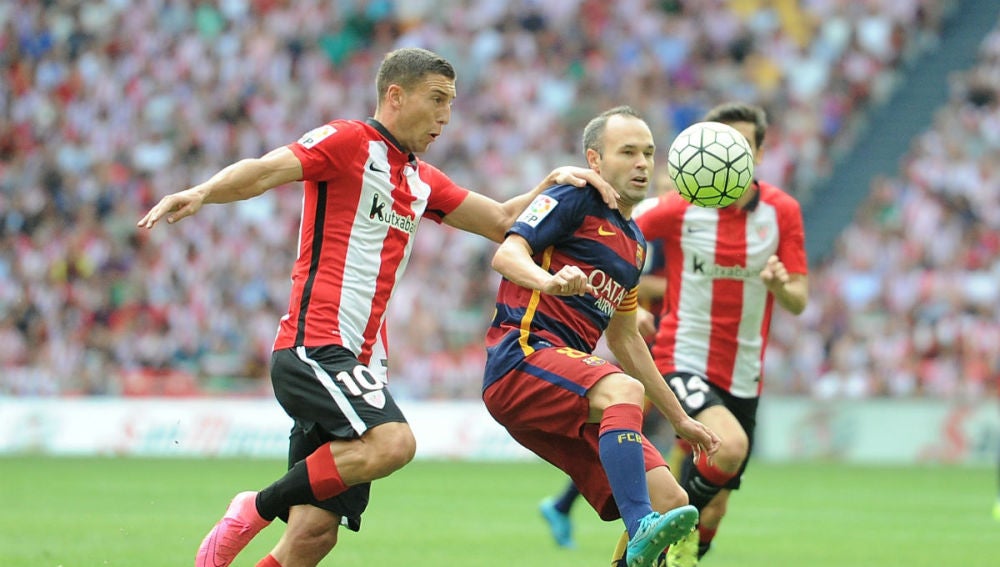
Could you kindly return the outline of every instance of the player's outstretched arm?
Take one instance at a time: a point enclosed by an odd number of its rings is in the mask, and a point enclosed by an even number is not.
[[[261,194],[274,187],[300,179],[302,175],[302,167],[297,157],[286,147],[281,147],[270,152],[261,158],[241,160],[221,170],[205,182],[185,190],[165,196],[137,223],[137,227],[151,229],[160,219],[165,217],[168,223],[174,223],[197,212],[205,203],[224,203],[251,198]]]
[[[484,236],[496,242],[502,242],[506,234],[517,218],[531,202],[537,196],[547,188],[556,185],[571,185],[583,188],[591,186],[601,194],[603,200],[612,208],[617,208],[618,193],[593,170],[574,166],[564,166],[554,170],[531,191],[500,203],[484,195],[473,192],[454,210],[443,219],[445,223],[456,228]]]

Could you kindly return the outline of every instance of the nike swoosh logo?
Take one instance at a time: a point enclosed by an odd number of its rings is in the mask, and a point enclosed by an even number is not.
[[[691,226],[687,227],[687,231],[689,234],[699,232],[703,230],[702,228],[690,227]]]
[[[388,173],[388,171],[375,167],[375,163],[370,161],[369,165],[369,169],[374,172],[383,173]]]
[[[605,229],[603,225],[600,225],[598,229],[598,235],[603,236],[612,236],[616,234],[617,233],[613,230],[609,230]]]

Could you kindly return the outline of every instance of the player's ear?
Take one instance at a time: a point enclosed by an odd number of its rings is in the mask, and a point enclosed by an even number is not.
[[[585,156],[589,167],[595,171],[600,172],[600,153],[596,150],[592,148],[587,148]]]
[[[398,109],[402,103],[403,98],[405,94],[401,86],[397,84],[390,84],[385,94],[386,101],[393,109]]]

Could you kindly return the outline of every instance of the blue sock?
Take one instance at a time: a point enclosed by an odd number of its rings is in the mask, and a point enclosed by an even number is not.
[[[569,514],[571,508],[576,499],[581,494],[573,482],[569,482],[568,485],[563,492],[554,502],[555,509],[564,514]]]
[[[652,512],[648,491],[643,450],[643,439],[640,432],[643,414],[640,406],[633,404],[616,404],[605,409],[600,425],[599,450],[601,461],[609,481],[613,495],[630,538],[635,535],[641,519]]]

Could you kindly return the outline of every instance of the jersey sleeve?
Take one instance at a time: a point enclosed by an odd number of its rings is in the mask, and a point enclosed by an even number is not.
[[[654,206],[645,209],[639,214],[635,216],[635,221],[643,235],[647,241],[664,240],[669,233],[670,228],[676,220],[676,216],[671,212],[675,209],[675,204],[671,202],[671,194],[669,193],[660,197]]]
[[[363,147],[358,128],[346,121],[338,120],[325,124],[306,133],[295,142],[286,146],[294,153],[301,163],[303,174],[300,180],[323,181],[330,179],[348,167],[354,155]]]
[[[622,313],[633,313],[637,312],[639,303],[638,302],[638,289],[637,287],[630,290],[625,296],[617,307],[615,312]]]
[[[808,274],[808,262],[805,244],[804,224],[802,218],[801,209],[797,201],[789,197],[781,203],[779,211],[779,241],[777,255],[790,274]]]
[[[439,169],[425,162],[419,161],[420,176],[429,186],[431,190],[424,216],[440,224],[445,216],[455,210],[468,196],[469,190],[458,185]]]
[[[582,189],[568,185],[559,185],[546,190],[535,198],[522,213],[507,234],[517,234],[525,238],[535,253],[545,249],[573,233],[582,222],[587,198],[597,194],[595,190]]]

